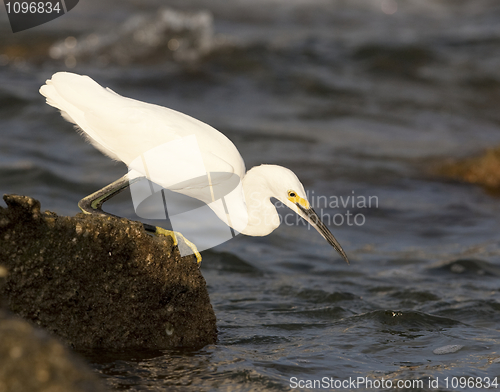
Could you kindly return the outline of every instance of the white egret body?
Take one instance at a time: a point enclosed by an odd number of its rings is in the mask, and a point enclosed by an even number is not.
[[[234,145],[227,137],[212,127],[185,114],[163,107],[120,96],[108,88],[104,88],[87,76],[58,72],[40,88],[40,93],[46,97],[48,104],[60,110],[63,117],[78,126],[84,136],[98,149],[111,158],[125,163],[131,169],[128,174],[109,186],[82,200],[79,205],[83,212],[104,214],[100,208],[103,202],[128,186],[129,182],[142,177],[149,177],[137,163],[137,159],[157,147],[192,135],[196,137],[203,164],[213,183],[223,183],[229,175],[235,175],[242,179],[242,194],[233,193],[222,209],[222,204],[210,203],[206,182],[192,182],[187,186],[179,186],[183,181],[182,168],[189,164],[192,151],[181,151],[178,165],[173,165],[168,156],[157,156],[147,165],[152,166],[159,175],[153,181],[165,188],[200,200],[209,205],[222,220],[243,234],[254,236],[268,235],[279,226],[278,214],[270,199],[275,197],[310,223],[341,255],[348,262],[347,257],[339,244],[311,207],[301,183],[293,172],[286,168],[274,165],[262,165],[253,168],[246,173],[243,159]],[[231,212],[232,221],[226,221],[227,207]],[[243,227],[234,222],[242,222],[245,215]]]

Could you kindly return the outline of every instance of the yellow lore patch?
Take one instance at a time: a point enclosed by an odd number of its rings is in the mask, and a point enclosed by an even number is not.
[[[300,204],[303,208],[308,209],[310,208],[309,202],[305,199],[298,196],[296,192],[292,190],[289,190],[288,193],[288,200],[295,204]]]

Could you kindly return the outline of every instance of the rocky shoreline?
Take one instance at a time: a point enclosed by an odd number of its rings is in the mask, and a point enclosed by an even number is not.
[[[194,256],[182,257],[170,237],[152,237],[145,232],[141,223],[112,217],[97,217],[79,214],[74,217],[59,216],[49,211],[41,212],[39,202],[27,196],[4,195],[7,208],[0,208],[0,267],[4,272],[3,283],[0,291],[3,306],[0,329],[9,324],[13,332],[25,330],[31,335],[50,336],[42,339],[57,339],[67,346],[77,349],[99,348],[112,350],[129,348],[160,349],[179,347],[200,348],[217,340],[216,321],[204,280]],[[13,341],[6,341],[6,334],[0,334],[0,350]],[[4,353],[9,361],[18,349],[11,347]],[[45,330],[41,335],[33,332],[34,327]]]

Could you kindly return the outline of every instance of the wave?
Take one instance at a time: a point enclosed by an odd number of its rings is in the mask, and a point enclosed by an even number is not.
[[[158,12],[132,16],[118,27],[110,30],[86,35],[78,38],[68,37],[55,43],[50,47],[49,54],[54,60],[63,60],[68,67],[72,68],[81,62],[105,66],[109,64],[127,65],[133,63],[141,64],[156,63],[168,60],[179,62],[191,62],[196,61],[211,51],[216,45],[213,30],[213,15],[207,11],[200,11],[189,13],[162,7]]]
[[[486,277],[500,277],[500,267],[487,261],[476,259],[459,259],[448,262],[444,265],[434,268],[429,269],[433,273],[457,275],[464,277],[474,278],[479,277],[483,278]]]

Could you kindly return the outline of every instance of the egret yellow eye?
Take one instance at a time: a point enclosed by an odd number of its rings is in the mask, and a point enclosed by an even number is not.
[[[288,194],[288,196],[293,198],[296,197],[296,193],[292,191],[289,191]]]

